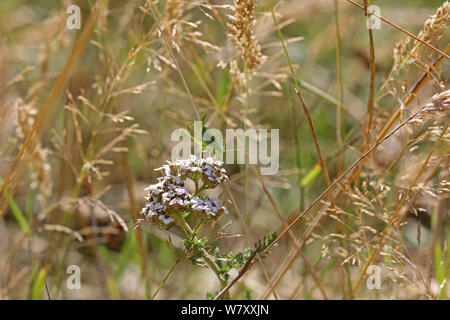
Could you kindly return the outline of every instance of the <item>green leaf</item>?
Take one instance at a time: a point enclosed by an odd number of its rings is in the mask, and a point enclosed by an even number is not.
[[[43,266],[39,271],[33,283],[30,294],[30,299],[33,300],[37,300],[41,299],[43,289],[45,285],[45,281],[49,266]]]
[[[321,172],[321,166],[318,164],[316,164],[312,170],[308,173],[306,175],[301,181],[301,186],[303,186],[303,187],[307,185],[312,181],[313,181],[316,176]]]
[[[229,70],[229,68],[225,68],[221,73],[219,80],[218,88],[217,93],[217,102],[219,106],[223,106],[225,103],[229,85],[230,81]]]
[[[20,227],[26,236],[31,236],[31,230],[27,221],[24,215],[19,207],[11,195],[5,189],[4,194],[6,199],[8,200],[11,211],[12,212]]]

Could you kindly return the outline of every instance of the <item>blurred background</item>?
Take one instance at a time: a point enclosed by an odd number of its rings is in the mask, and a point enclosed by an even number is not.
[[[0,299],[112,299],[204,299],[220,287],[212,271],[189,263],[183,256],[182,231],[175,228],[165,232],[149,222],[133,228],[146,198],[144,188],[155,183],[160,173],[154,170],[169,160],[174,143],[170,141],[171,132],[197,119],[193,104],[206,119],[207,126],[224,131],[228,128],[280,129],[280,167],[277,175],[260,177],[247,165],[226,165],[231,193],[237,205],[223,187],[214,191],[231,211],[201,233],[210,238],[209,247],[238,252],[273,231],[281,232],[284,222],[292,222],[327,186],[311,131],[295,90],[288,63],[271,12],[270,1],[255,1],[254,24],[246,22],[266,58],[253,76],[246,76],[244,93],[239,88],[239,79],[230,67],[233,61],[240,61],[228,24],[236,17],[236,1],[152,1],[158,18],[176,59],[176,64],[145,1],[105,1],[1,0],[0,5],[0,178],[9,180],[0,199]],[[448,111],[417,124],[406,126],[378,148],[362,166],[355,179],[343,181],[334,191],[336,203],[325,197],[278,244],[266,259],[256,265],[230,290],[233,299],[379,299],[445,299],[450,295],[447,286],[450,256],[447,247],[450,231],[448,203],[449,177],[448,134],[439,139]],[[375,59],[375,99],[372,126],[364,133],[371,78],[369,37],[364,11],[347,1],[272,1],[276,16],[332,182],[361,155],[362,136],[373,142],[400,106],[400,120],[404,120],[437,93],[447,90],[449,61],[445,58],[429,69],[441,56],[434,50],[414,43],[406,34],[385,23],[373,31]],[[380,7],[382,16],[417,36],[444,0],[377,1],[370,2]],[[370,263],[382,267],[382,282],[380,290],[369,290],[361,273]],[[443,52],[448,43],[450,12],[443,12],[440,35],[428,40]],[[73,291],[66,287],[69,265],[80,266],[81,288]],[[80,7],[81,29],[67,29],[68,6]],[[438,139],[439,143],[418,182],[408,187]],[[390,229],[389,222],[395,212],[403,218]],[[18,162],[14,162],[25,142],[28,146]],[[415,85],[431,69],[419,91]],[[404,102],[410,92],[414,92],[412,101]],[[370,262],[374,249],[381,252]],[[192,96],[186,93],[184,80]],[[400,202],[407,191],[407,201]]]

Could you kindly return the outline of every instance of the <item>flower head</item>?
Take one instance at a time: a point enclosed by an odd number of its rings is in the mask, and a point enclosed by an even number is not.
[[[226,208],[219,200],[212,198],[202,199],[198,197],[193,197],[191,200],[191,207],[194,212],[203,215],[207,217],[214,216],[212,217],[217,217],[224,213],[228,214],[228,212]]]
[[[201,182],[202,190],[213,188],[228,179],[225,169],[222,168],[223,163],[212,158],[200,159],[193,156],[189,159],[173,161],[169,161],[160,168],[156,169],[162,172],[162,176],[158,178],[158,183],[151,185],[145,189],[149,192],[146,198],[146,202],[141,212],[147,220],[152,220],[155,224],[163,226],[167,228],[172,226],[175,221],[174,216],[183,214],[187,212],[193,212],[202,217],[200,218],[213,219],[218,217],[224,213],[228,213],[226,207],[222,205],[218,199],[207,197],[201,197],[196,194],[191,194],[185,187],[185,180],[188,178],[196,182],[196,186]]]
[[[159,183],[150,186],[146,189],[149,193],[146,198],[146,202],[141,212],[147,219],[151,219],[155,223],[160,224],[161,222],[165,225],[170,225],[174,220],[170,216],[171,213],[181,212],[189,209],[190,201],[191,196],[187,189],[184,188],[184,182],[179,177],[173,176],[165,176],[158,178]]]

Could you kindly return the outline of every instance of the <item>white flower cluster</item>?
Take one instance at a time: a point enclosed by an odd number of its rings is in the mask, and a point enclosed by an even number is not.
[[[203,215],[207,218],[216,218],[223,213],[228,213],[226,207],[222,205],[219,200],[212,198],[202,198],[192,195],[185,187],[184,181],[189,178],[197,182],[201,180],[205,189],[214,187],[228,179],[225,169],[222,168],[222,162],[213,160],[212,158],[198,159],[194,156],[187,160],[178,160],[174,162],[168,161],[167,164],[157,169],[163,171],[163,176],[158,178],[158,183],[149,186],[146,190],[149,194],[146,198],[146,202],[141,213],[146,219],[151,220],[155,223],[163,226],[170,227],[174,221],[173,215],[180,214],[191,211],[197,214]]]
[[[192,197],[191,200],[191,207],[193,211],[201,214],[205,214],[208,216],[218,216],[224,213],[228,214],[228,211],[224,205],[218,200],[213,198],[211,199],[202,199],[198,197]]]
[[[147,219],[151,219],[154,223],[168,225],[175,221],[169,215],[174,212],[184,211],[189,208],[190,194],[187,189],[184,188],[184,182],[179,177],[173,176],[163,176],[158,178],[159,182],[146,188],[149,194],[146,198],[146,202],[141,212]]]
[[[193,155],[189,158],[191,159],[177,160],[175,162],[167,161],[167,164],[155,170],[163,170],[166,176],[173,175],[178,176],[182,179],[189,178],[195,181],[196,180],[201,179],[203,183],[209,187],[207,188],[213,188],[223,182],[228,180],[225,169],[222,167],[223,163],[210,157],[203,159]]]

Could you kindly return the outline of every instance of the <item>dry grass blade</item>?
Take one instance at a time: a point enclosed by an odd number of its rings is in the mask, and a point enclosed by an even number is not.
[[[89,42],[90,37],[94,29],[97,19],[95,11],[91,16],[83,30],[64,68],[58,78],[44,105],[39,113],[37,118],[33,125],[17,155],[4,181],[0,190],[0,197],[2,196],[16,168],[25,152],[33,139],[38,139],[43,129],[41,126],[51,115],[48,114],[53,106],[61,95],[64,85],[72,70],[79,61]],[[100,3],[105,1],[99,1]],[[0,216],[3,215],[1,212]]]
[[[166,46],[173,60],[173,62],[176,66],[177,70],[182,81],[187,94],[188,94],[193,109],[198,119],[200,119],[200,114],[187,84],[180,67],[174,54],[170,44],[156,14],[153,5],[150,0],[146,0],[148,6],[157,25],[163,39],[164,43]]]
[[[308,272],[312,276],[314,281],[322,295],[325,300],[328,300],[328,297],[314,269],[308,260],[305,256],[301,251],[301,244],[297,240],[291,230],[289,230],[288,235],[290,240],[294,245],[296,249],[300,252],[300,256],[305,264],[307,268]],[[278,217],[282,223],[282,228],[286,228],[288,225],[286,221],[283,217],[279,208],[275,201],[275,200],[265,184],[263,179],[259,173],[253,165],[250,165],[251,169],[256,176],[262,187],[264,192],[268,198],[272,206]],[[273,285],[271,285],[271,290],[274,290]]]
[[[431,157],[437,148],[446,132],[450,124],[450,120],[447,120],[446,124],[443,129],[440,135],[434,144],[431,150],[428,154],[420,169],[414,177],[407,190],[402,196],[400,202],[397,206],[388,225],[385,228],[382,236],[379,241],[378,245],[373,249],[371,254],[367,262],[362,271],[360,276],[353,289],[353,291],[357,291],[361,284],[369,266],[371,265],[378,255],[379,249],[383,247],[383,245],[386,240],[387,234],[390,229],[395,223],[399,223],[398,219],[398,215],[400,210],[405,203],[412,189],[416,184],[418,180],[428,166]],[[419,112],[423,112],[425,109],[425,107],[419,110]],[[412,120],[411,116],[408,121]]]
[[[449,56],[444,52],[440,50],[416,36],[404,29],[390,21],[375,13],[370,14],[380,19],[384,22],[394,27],[407,35],[412,38],[435,51],[444,57],[450,60],[450,56]],[[351,0],[345,0],[348,2],[364,10],[365,10],[365,8]]]
[[[56,225],[46,224],[43,226],[43,230],[48,231],[60,232],[65,233],[71,235],[77,240],[80,242],[83,242],[84,240],[80,233],[69,228],[65,226],[60,225]]]
[[[422,112],[424,108],[421,108],[407,119],[400,124],[394,129],[373,146],[367,151],[357,160],[351,165],[328,187],[301,213],[290,223],[288,227],[283,230],[278,236],[277,239],[265,250],[268,251],[278,241],[293,227],[321,200],[322,200],[324,196],[328,194],[332,189],[335,186],[356,167],[359,165],[362,160],[363,160],[381,144],[388,139],[409,122]]]

